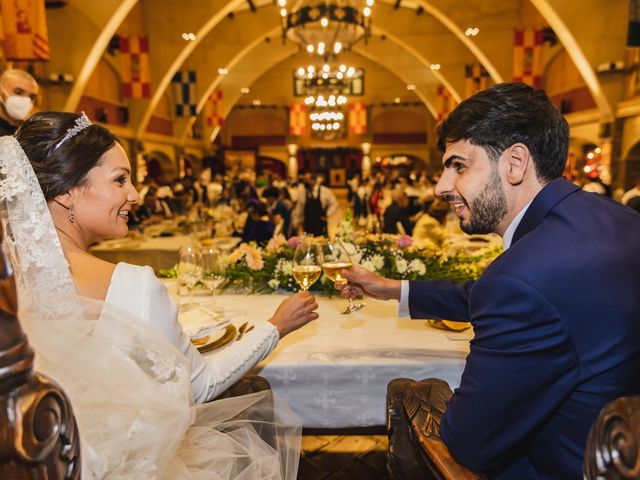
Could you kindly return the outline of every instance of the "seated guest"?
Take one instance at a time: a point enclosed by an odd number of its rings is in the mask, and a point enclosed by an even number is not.
[[[0,139],[0,168],[8,173],[0,179],[0,199],[7,207],[0,212],[13,235],[6,240],[13,264],[20,301],[19,315],[41,360],[39,370],[59,381],[71,399],[82,440],[82,478],[236,478],[248,471],[251,478],[295,478],[300,430],[287,407],[268,391],[211,402],[272,351],[280,338],[317,317],[315,299],[307,292],[301,292],[283,301],[271,318],[223,350],[204,358],[195,348],[177,320],[177,305],[150,268],[123,263],[111,264],[89,254],[89,246],[101,240],[126,236],[128,211],[140,198],[131,181],[129,160],[115,137],[105,128],[92,124],[84,114],[46,112],[34,115],[14,136]],[[272,432],[261,439],[259,430]]]
[[[445,239],[445,231],[444,226],[449,208],[447,203],[441,200],[434,200],[419,217],[414,227],[412,235],[412,239],[420,242],[427,242],[435,246],[441,246]]]
[[[245,224],[242,235],[242,243],[254,242],[260,245],[265,245],[272,238],[274,231],[274,226],[269,217],[266,206],[263,202],[253,201],[250,208],[249,215]]]
[[[630,209],[608,199],[588,193],[560,177],[566,164],[570,126],[545,93],[521,83],[503,83],[485,90],[460,103],[439,126],[438,133],[444,171],[436,186],[436,194],[452,205],[464,231],[470,234],[498,233],[503,239],[504,253],[497,257],[477,281],[462,285],[441,281],[397,281],[382,278],[359,267],[344,272],[350,282],[379,298],[401,300],[401,311],[408,311],[412,318],[436,318],[473,323],[474,335],[459,386],[453,393],[443,381],[424,381],[439,399],[451,397],[442,418],[429,404],[421,408],[436,415],[431,423],[456,460],[471,469],[499,479],[582,479],[582,464],[587,435],[601,408],[619,396],[640,395],[640,217]],[[404,396],[403,403],[412,404],[416,399]]]
[[[275,227],[281,224],[282,225],[280,233],[281,233],[287,238],[289,238],[291,234],[291,207],[287,203],[283,197],[283,192],[279,189],[275,187],[268,187],[263,191],[262,195],[266,202],[268,211]]]
[[[640,196],[635,196],[628,200],[627,205],[628,206],[637,212],[640,213]]]
[[[383,228],[383,233],[392,234],[399,234],[399,233],[411,235],[413,231],[413,223],[410,217],[408,209],[409,205],[409,200],[406,194],[400,188],[396,188],[392,193],[392,203],[385,209],[383,216],[384,227]],[[404,232],[399,231],[398,226],[398,222],[404,230]]]
[[[621,198],[621,203],[628,205],[630,200],[635,197],[640,197],[640,177],[638,177],[635,182],[634,187],[633,187],[629,190],[625,192],[624,193]]]
[[[170,207],[164,199],[158,198],[156,188],[149,188],[146,193],[143,204],[136,209],[136,214],[139,220],[144,223],[152,223],[156,221],[159,221],[165,218],[170,218],[173,214]]]
[[[189,212],[190,209],[193,204],[193,196],[185,187],[181,181],[175,181],[171,187],[173,195],[172,197],[160,200],[167,204],[172,213],[179,215],[183,215]]]

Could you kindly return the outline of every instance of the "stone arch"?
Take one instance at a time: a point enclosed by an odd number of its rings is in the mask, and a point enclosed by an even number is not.
[[[160,183],[169,182],[179,175],[177,166],[171,157],[164,152],[157,150],[151,150],[151,151],[143,153],[143,157],[146,163],[148,175],[156,180]]]

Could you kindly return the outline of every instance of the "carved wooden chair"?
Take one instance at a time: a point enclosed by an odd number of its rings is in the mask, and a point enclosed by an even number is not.
[[[0,479],[79,479],[81,474],[80,453],[80,442],[77,428],[70,402],[60,387],[46,376],[33,372],[34,355],[16,317],[0,310]]]
[[[422,480],[461,480],[486,479],[483,475],[472,471],[456,462],[439,436],[440,419],[452,394],[447,384],[440,380],[431,379],[419,382],[408,379],[395,379],[388,385],[387,398],[387,423],[389,438],[387,469],[391,479]],[[640,396],[619,398],[605,406],[594,423],[588,436],[583,466],[585,480],[628,480],[640,478]]]

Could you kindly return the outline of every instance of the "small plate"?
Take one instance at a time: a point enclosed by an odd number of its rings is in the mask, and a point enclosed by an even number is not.
[[[236,337],[237,329],[233,324],[229,324],[225,329],[215,332],[208,340],[204,345],[199,345],[196,347],[200,353],[204,353],[218,348],[229,343]]]
[[[460,322],[444,320],[437,320],[427,320],[427,324],[432,327],[440,329],[454,331],[458,332],[463,331],[471,327],[471,324],[467,322]]]

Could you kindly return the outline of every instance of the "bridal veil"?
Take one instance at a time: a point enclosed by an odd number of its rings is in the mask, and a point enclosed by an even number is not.
[[[70,397],[80,432],[83,479],[134,479],[147,478],[245,480],[295,478],[298,464],[300,427],[294,413],[269,391],[193,406],[187,360],[167,340],[135,316],[104,302],[84,298],[77,293],[43,194],[30,162],[15,137],[1,137],[0,142],[0,217],[4,230],[4,246],[14,269],[18,295],[19,318],[36,354],[36,369],[57,381]]]

